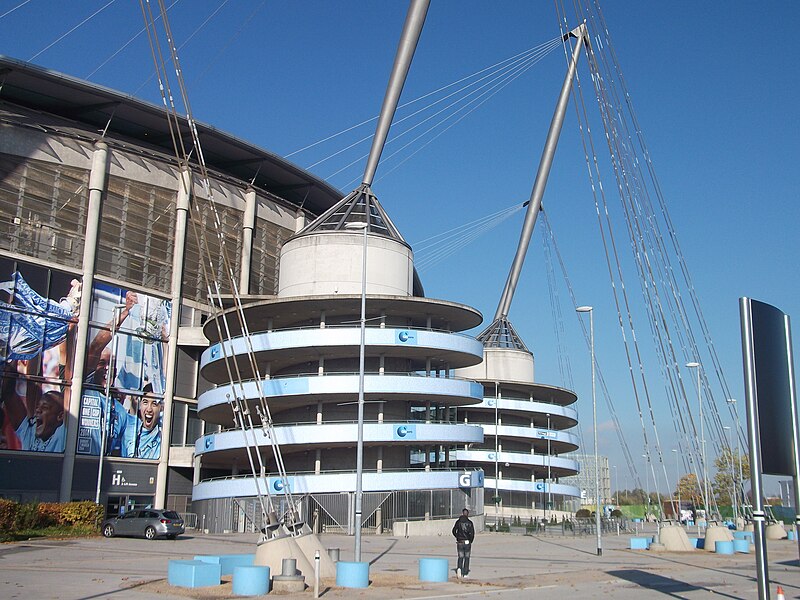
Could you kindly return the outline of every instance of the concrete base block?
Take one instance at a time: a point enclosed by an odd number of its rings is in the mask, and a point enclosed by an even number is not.
[[[333,561],[317,536],[311,533],[308,533],[294,538],[298,546],[308,561],[312,566],[312,571],[309,573],[304,573],[308,578],[313,578],[313,567],[315,559],[315,554],[318,550],[320,554],[320,576],[324,578],[333,578],[336,574],[335,562]]]
[[[734,541],[715,541],[715,554],[721,554],[730,555],[734,554]]]
[[[221,576],[220,567],[218,564],[209,563],[197,560],[169,560],[168,565],[168,584],[176,586],[190,588],[216,586],[220,585]]]
[[[778,540],[787,538],[787,533],[782,523],[774,523],[767,525],[765,536],[767,540]]]
[[[630,549],[637,550],[645,550],[649,548],[650,542],[650,538],[638,537],[631,537],[630,540]]]
[[[753,531],[735,531],[733,534],[735,540],[741,540],[746,539],[752,544],[754,540],[754,535]]]
[[[664,544],[660,543],[651,543],[649,547],[649,550],[655,552],[663,552],[667,550],[667,548]]]
[[[272,591],[277,594],[303,592],[305,589],[304,577],[290,577],[274,576],[272,582]]]
[[[300,574],[306,576],[313,578],[314,570],[312,565],[313,561],[313,555],[310,562],[298,545],[295,537],[285,536],[287,537],[275,538],[262,543],[258,546],[256,552],[255,565],[262,566],[269,566],[273,574],[282,572],[282,561],[286,558],[294,558],[296,561],[296,567]]]
[[[676,551],[680,552],[685,551],[689,552],[695,550],[696,546],[690,541],[684,528],[677,525],[661,526],[659,540],[665,546],[667,551]]]
[[[221,571],[221,575],[233,575],[234,571],[237,566],[254,566],[255,554],[225,554],[223,555],[199,555],[194,557],[194,560],[220,565]]]
[[[724,541],[733,542],[733,533],[727,527],[719,526],[712,526],[707,528],[705,537],[704,550],[711,552],[716,552],[715,543],[718,541]]]

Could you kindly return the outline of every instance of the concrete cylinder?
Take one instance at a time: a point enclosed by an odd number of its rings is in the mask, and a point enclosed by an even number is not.
[[[340,549],[338,548],[329,548],[328,547],[327,552],[330,558],[333,562],[338,562],[340,558]]]
[[[361,294],[363,233],[346,231],[327,231],[294,237],[287,241],[281,248],[278,297],[328,295],[354,295]],[[413,254],[410,248],[402,242],[378,235],[367,234],[367,293],[379,295],[411,296],[413,292]]]
[[[369,584],[369,562],[358,562],[340,561],[336,563],[336,585],[340,587],[351,588],[367,588]]]
[[[258,596],[266,594],[269,590],[270,568],[266,566],[238,566],[234,568],[232,588],[233,594],[239,596]]]
[[[292,558],[283,558],[282,563],[281,576],[288,576],[293,577],[297,575],[297,563],[296,559]]]

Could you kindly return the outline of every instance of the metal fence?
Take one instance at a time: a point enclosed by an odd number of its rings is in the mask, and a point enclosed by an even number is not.
[[[391,530],[393,523],[398,520],[448,519],[458,517],[465,506],[475,514],[483,513],[483,488],[468,489],[424,490],[381,492],[364,492],[362,496],[362,532],[368,534]],[[197,501],[193,504],[200,527],[212,533],[233,532],[257,532],[263,527],[262,510],[256,497],[243,498],[231,498]],[[342,492],[303,495],[294,498],[294,509],[300,519],[306,522],[318,532],[332,532],[352,534],[354,529],[355,492]],[[290,509],[284,498],[273,498],[280,518]]]

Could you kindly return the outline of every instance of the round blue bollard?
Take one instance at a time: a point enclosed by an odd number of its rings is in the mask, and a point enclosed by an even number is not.
[[[750,553],[750,543],[748,539],[735,539],[733,542],[733,546],[734,552],[741,553]]]
[[[449,568],[448,560],[443,558],[421,558],[419,561],[419,580],[427,582],[448,582]]]
[[[691,543],[694,548],[698,548],[699,542],[700,541],[698,538],[694,537],[690,538],[689,539],[690,544]]]
[[[787,532],[789,542],[790,541],[794,541],[795,539],[795,532],[792,530],[791,530]]]
[[[336,563],[336,585],[340,587],[351,588],[367,588],[369,584],[369,562],[356,562],[340,561]]]
[[[734,552],[734,545],[732,541],[715,541],[715,553],[720,554],[732,555]]]
[[[258,596],[267,594],[269,590],[270,568],[267,566],[234,566],[232,590],[234,595],[243,596]]]

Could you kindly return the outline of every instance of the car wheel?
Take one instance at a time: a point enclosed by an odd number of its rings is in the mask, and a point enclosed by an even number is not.
[[[107,524],[103,529],[102,533],[104,537],[109,538],[113,537],[114,533],[114,529],[112,525],[111,524]]]
[[[148,526],[145,530],[144,534],[146,539],[151,540],[155,538],[157,534],[157,533],[154,527],[150,526]]]
[[[166,538],[170,540],[175,540],[177,536],[177,534],[168,534],[167,536],[166,534]]]

